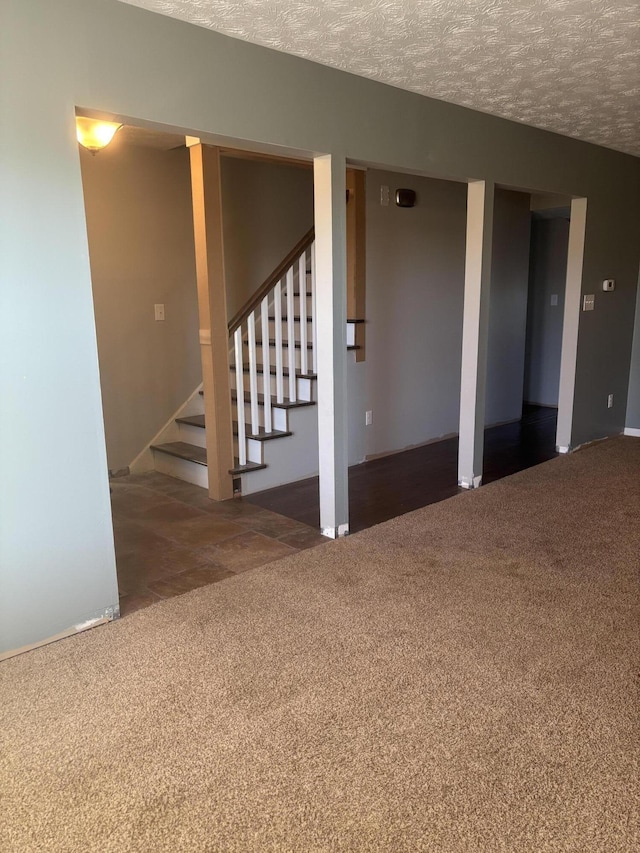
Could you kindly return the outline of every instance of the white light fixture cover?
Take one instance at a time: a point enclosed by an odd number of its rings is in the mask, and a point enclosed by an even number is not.
[[[103,149],[111,142],[115,134],[122,126],[120,123],[97,120],[81,116],[76,117],[76,133],[78,142],[84,147],[94,154]]]

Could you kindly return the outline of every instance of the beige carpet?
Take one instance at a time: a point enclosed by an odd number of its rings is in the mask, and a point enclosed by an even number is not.
[[[336,542],[154,606],[110,625],[8,661],[0,666],[0,785],[0,850],[4,851],[161,851],[394,851],[639,851],[640,845],[638,670],[640,515],[640,440],[622,438],[603,443]]]

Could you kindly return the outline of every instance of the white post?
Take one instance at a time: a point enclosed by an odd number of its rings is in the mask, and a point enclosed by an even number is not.
[[[251,431],[256,434],[259,432],[259,414],[258,391],[256,353],[256,344],[255,331],[256,323],[255,312],[250,312],[248,319],[248,343],[249,365],[249,378],[251,421]]]
[[[310,252],[311,274],[311,307],[312,329],[312,372],[317,375],[317,338],[316,315],[316,278],[315,255],[315,242],[311,244]],[[306,290],[306,277],[305,279],[305,292]]]
[[[286,275],[286,305],[287,327],[288,362],[289,378],[288,382],[289,394],[289,401],[293,403],[297,401],[296,393],[297,389],[296,375],[295,328],[294,284],[293,267],[290,267]]]
[[[494,199],[495,189],[492,182],[476,181],[468,184],[464,304],[460,409],[458,482],[461,487],[469,489],[479,487],[482,481],[484,438],[487,350],[489,326],[489,311]]]
[[[299,294],[300,338],[300,359],[301,373],[306,375],[308,362],[307,343],[306,279],[306,252],[303,252],[299,260],[298,266]]]
[[[243,348],[242,333],[241,326],[237,328],[234,334],[235,365],[236,385],[236,400],[238,432],[238,447],[239,465],[246,465],[245,411],[244,410],[244,385],[243,362]]]
[[[333,538],[348,534],[347,389],[346,309],[346,160],[342,156],[325,155],[314,158],[315,265],[316,273],[316,300],[315,309],[317,342],[319,475],[320,505],[320,525],[323,535]]]
[[[580,321],[583,262],[585,243],[587,206],[587,198],[572,199],[569,236],[561,354],[556,450],[561,453],[569,453],[571,444],[579,320]]]
[[[275,355],[276,377],[276,399],[278,403],[283,403],[284,399],[283,360],[282,333],[282,295],[281,280],[275,285],[273,302],[274,308]]]
[[[266,433],[272,433],[271,390],[270,357],[269,330],[269,299],[266,295],[261,302],[261,325],[262,347],[262,359],[263,379],[262,383],[264,402],[264,429]]]

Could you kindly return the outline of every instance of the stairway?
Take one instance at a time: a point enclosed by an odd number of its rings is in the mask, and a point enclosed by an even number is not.
[[[230,323],[230,374],[235,460],[230,472],[234,479],[234,492],[247,494],[317,473],[316,348],[314,247],[312,230],[292,251],[241,312]],[[178,440],[151,446],[156,470],[207,488],[205,406],[200,391],[200,411],[176,418]],[[348,349],[355,350],[354,321],[349,321],[347,328]]]

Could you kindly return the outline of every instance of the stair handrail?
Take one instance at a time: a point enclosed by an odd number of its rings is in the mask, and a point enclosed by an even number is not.
[[[315,236],[315,230],[313,227],[305,234],[247,301],[232,318],[228,324],[229,336],[233,337],[235,332],[249,316],[260,304],[264,298],[282,278],[293,264],[313,243]]]

